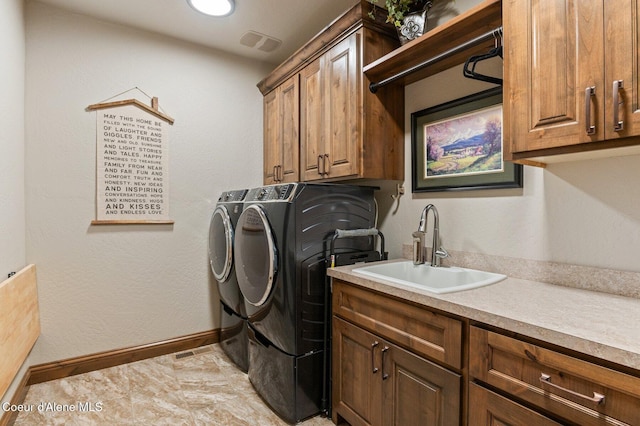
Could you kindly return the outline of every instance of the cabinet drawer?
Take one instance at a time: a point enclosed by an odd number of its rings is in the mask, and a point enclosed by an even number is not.
[[[536,412],[514,402],[502,396],[481,387],[472,382],[469,387],[469,411],[470,413],[468,426],[508,426],[555,426],[560,424]]]
[[[640,378],[623,373],[541,347],[475,327],[471,327],[470,336],[470,376],[503,390],[567,420],[582,425],[592,425],[621,424],[640,425]]]
[[[401,301],[360,288],[352,286],[338,280],[333,280],[333,310],[334,314],[377,334],[415,353],[447,364],[461,370],[462,342],[462,322]]]

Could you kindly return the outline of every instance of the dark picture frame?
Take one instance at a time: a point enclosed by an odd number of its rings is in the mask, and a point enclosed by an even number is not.
[[[502,88],[498,87],[474,94],[419,111],[411,114],[412,186],[412,192],[429,192],[516,188],[523,188],[523,169],[521,165],[503,160],[502,115]]]

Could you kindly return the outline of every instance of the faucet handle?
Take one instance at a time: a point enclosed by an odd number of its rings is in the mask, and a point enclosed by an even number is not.
[[[442,247],[440,247],[437,251],[436,249],[435,256],[437,256],[439,258],[445,258],[449,257],[449,255],[447,251]]]
[[[442,247],[438,248],[440,249],[435,250],[432,257],[432,264],[431,266],[439,267],[442,265],[441,264],[440,260],[449,256],[448,252]]]

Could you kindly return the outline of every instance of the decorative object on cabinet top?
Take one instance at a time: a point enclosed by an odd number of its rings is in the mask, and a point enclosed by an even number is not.
[[[385,3],[387,11],[386,23],[393,23],[397,30],[398,35],[401,45],[423,35],[426,30],[427,22],[427,13],[434,3],[430,0],[386,0]],[[375,19],[376,4],[379,0],[372,0],[372,9],[369,13],[370,18]]]
[[[387,12],[386,22],[393,23],[395,27],[400,28],[403,24],[403,20],[407,15],[425,10],[426,11],[432,7],[433,3],[431,0],[385,0],[385,4]],[[378,0],[371,0],[372,6],[369,16],[372,19],[376,19],[376,13]]]

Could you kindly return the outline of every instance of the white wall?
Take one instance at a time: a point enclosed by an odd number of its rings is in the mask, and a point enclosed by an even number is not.
[[[24,113],[25,65],[25,38],[24,15],[22,0],[5,0],[0,3],[0,94],[0,147],[0,282],[7,278],[8,273],[22,269],[25,265],[25,211],[24,188],[24,133],[25,117]]]
[[[255,85],[269,70],[258,63],[157,35],[103,22],[34,2],[27,2],[26,145],[27,259],[37,265],[42,325],[42,333],[31,355],[34,364],[164,340],[219,327],[218,295],[208,265],[207,249],[209,217],[222,190],[260,185],[262,173],[262,97]],[[170,210],[174,225],[90,226],[95,216],[96,114],[84,108],[135,87],[159,99],[161,109],[176,120],[170,128]],[[145,102],[149,99],[134,90],[129,95]]]
[[[381,205],[382,229],[389,242],[392,257],[401,257],[401,244],[411,244],[411,232],[417,228],[421,211],[429,203],[436,204],[440,214],[440,232],[444,247],[453,250],[546,261],[551,261],[640,272],[640,210],[637,205],[640,198],[640,156],[632,156],[549,165],[546,169],[524,167],[524,189],[411,194],[411,138],[410,113],[492,87],[488,84],[464,79],[461,68],[455,68],[408,86],[405,91],[405,186],[407,193],[403,196],[397,209],[390,198],[391,189],[388,184],[378,198]]]
[[[5,0],[0,3],[0,94],[0,145],[0,282],[4,281],[10,272],[18,271],[26,265],[25,221],[24,170],[25,114],[24,110],[25,70],[25,34],[24,9],[22,0]],[[27,362],[22,368],[15,383],[10,386],[4,395],[0,395],[0,404],[11,400],[22,376],[28,367]],[[4,413],[0,409],[0,419]]]

